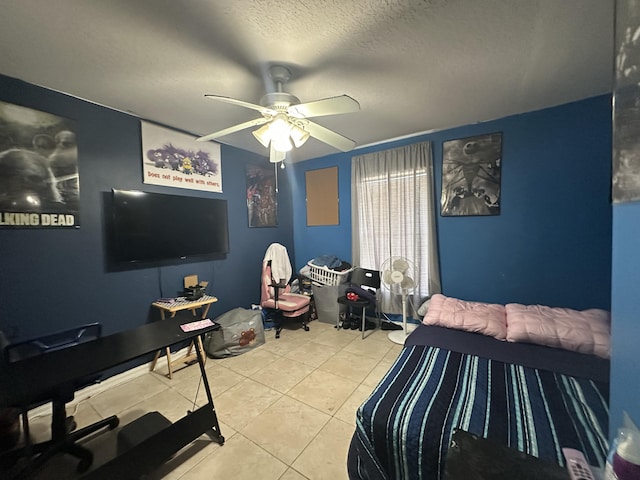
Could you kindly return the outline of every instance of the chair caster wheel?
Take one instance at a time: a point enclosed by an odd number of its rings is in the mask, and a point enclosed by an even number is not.
[[[118,427],[119,423],[119,418],[116,417],[110,422],[109,427],[112,430]]]
[[[304,329],[305,331],[309,331],[311,329],[306,325],[305,324]]]
[[[221,435],[220,434],[218,442],[221,447],[224,444],[225,440],[225,438]]]

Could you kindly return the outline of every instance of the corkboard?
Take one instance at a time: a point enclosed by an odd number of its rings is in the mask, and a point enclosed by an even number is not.
[[[338,205],[339,201],[338,188],[338,166],[324,169],[314,170],[305,172],[306,188],[307,226],[334,225],[339,225],[339,212]]]

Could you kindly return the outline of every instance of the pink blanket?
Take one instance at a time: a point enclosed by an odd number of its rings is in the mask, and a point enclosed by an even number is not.
[[[610,358],[610,313],[600,309],[591,309],[582,311],[538,305],[524,305],[513,303],[502,305],[467,301],[435,293],[430,300],[428,308],[422,322],[427,325],[434,325],[477,333],[513,342],[530,343],[594,355],[604,358]]]
[[[594,309],[580,311],[564,308],[557,308],[539,305],[524,305],[512,303],[506,305],[507,319],[507,340],[514,342],[525,342],[539,344],[609,358],[610,354],[610,313],[604,310]]]
[[[465,301],[440,294],[434,294],[430,300],[428,309],[422,323],[429,325],[437,325],[492,336],[501,340],[506,340],[506,311],[504,305]]]

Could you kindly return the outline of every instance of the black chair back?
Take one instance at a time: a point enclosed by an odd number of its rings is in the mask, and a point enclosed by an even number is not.
[[[91,323],[63,331],[37,338],[15,343],[10,343],[3,348],[6,363],[11,363],[28,358],[44,354],[100,338],[102,330],[101,323]]]
[[[91,466],[93,459],[93,452],[76,442],[106,427],[113,429],[119,425],[119,419],[114,415],[77,430],[73,416],[67,416],[66,404],[72,401],[77,390],[97,382],[103,373],[92,375],[61,383],[54,389],[33,397],[26,404],[20,405],[25,443],[25,447],[7,453],[29,457],[30,462],[27,466],[28,473],[33,473],[57,453],[67,453],[80,459],[76,470],[81,473],[85,471]],[[90,323],[67,330],[24,341],[8,344],[3,349],[4,360],[9,364],[33,357],[46,355],[50,352],[72,347],[79,344],[92,341],[101,337],[102,327],[100,323]],[[32,444],[29,431],[28,410],[47,402],[52,403],[51,438],[43,442]],[[21,472],[17,478],[23,478]]]
[[[379,271],[356,267],[351,274],[351,278],[350,282],[352,285],[365,286],[377,289],[381,288],[380,287],[380,275]]]

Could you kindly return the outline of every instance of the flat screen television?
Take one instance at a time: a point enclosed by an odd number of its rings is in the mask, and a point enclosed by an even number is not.
[[[222,199],[203,198],[128,190],[113,189],[111,212],[111,241],[109,249],[111,261],[119,264],[134,263],[161,262],[171,260],[182,260],[210,256],[220,256],[229,252],[227,201]]]

